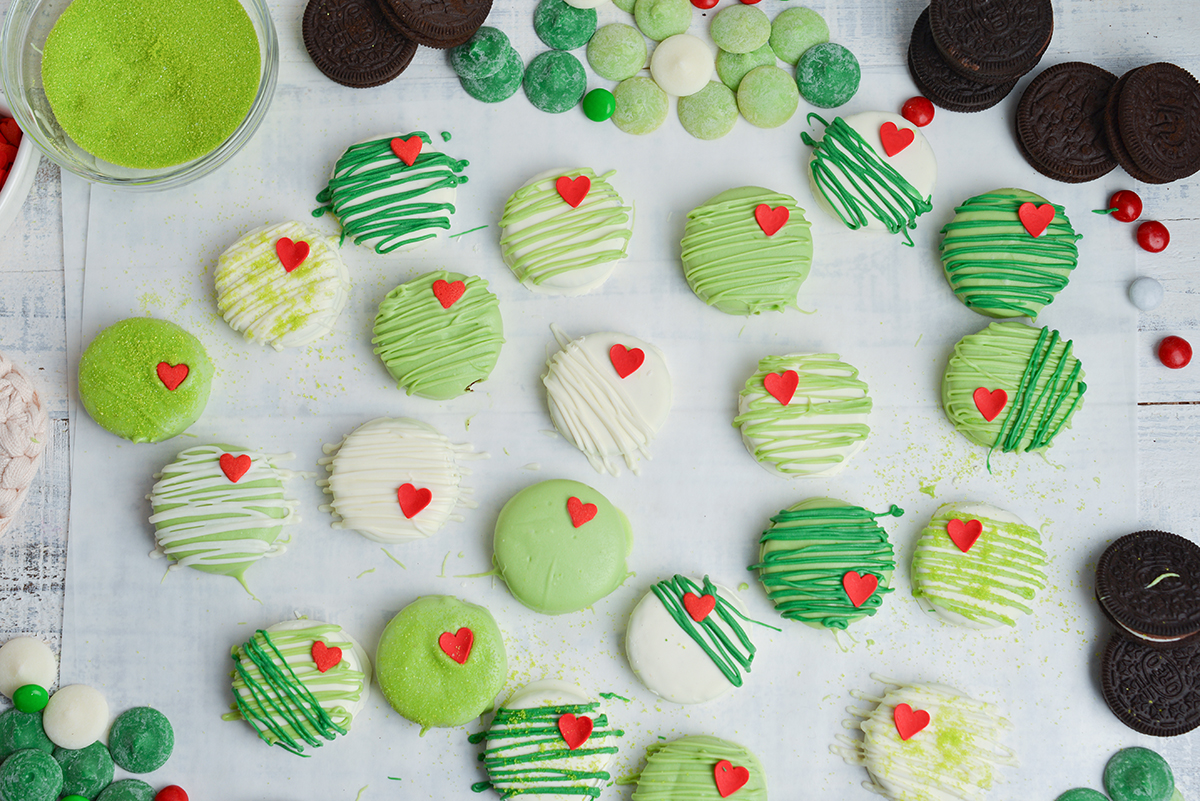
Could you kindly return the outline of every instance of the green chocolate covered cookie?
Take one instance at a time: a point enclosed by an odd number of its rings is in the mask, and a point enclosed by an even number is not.
[[[646,764],[637,779],[637,785],[632,795],[632,801],[718,801],[727,797],[739,801],[767,801],[766,773],[755,755],[740,745],[711,736],[688,736],[666,743],[655,743],[647,749]]]

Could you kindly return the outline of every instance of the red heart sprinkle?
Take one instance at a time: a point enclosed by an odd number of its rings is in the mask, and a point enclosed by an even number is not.
[[[410,167],[413,166],[423,147],[423,142],[419,135],[413,135],[407,139],[393,138],[390,142],[390,147],[393,153],[405,164]]]
[[[948,521],[947,530],[949,537],[962,552],[967,553],[979,538],[982,532],[982,523],[977,519],[972,519],[965,521],[956,518]]]
[[[576,716],[571,713],[566,713],[559,717],[557,724],[558,729],[569,750],[574,750],[580,747],[590,736],[594,728],[594,723],[592,719],[586,716]]]
[[[461,665],[466,664],[473,646],[473,633],[471,629],[466,627],[460,627],[455,634],[444,632],[439,636],[438,643],[441,650],[454,661]]]
[[[978,387],[973,394],[973,401],[985,420],[989,422],[995,419],[1004,408],[1007,403],[1008,397],[1005,389],[998,389],[990,391],[983,387]]]
[[[219,458],[219,465],[221,469],[230,482],[237,483],[245,474],[251,466],[252,460],[248,454],[242,454],[236,457],[228,453],[223,453]]]
[[[690,617],[696,622],[701,622],[714,610],[716,603],[716,598],[708,594],[701,596],[688,592],[683,595],[683,604]]]
[[[423,510],[430,502],[432,498],[431,490],[427,488],[416,489],[412,483],[405,483],[398,488],[397,495],[401,510],[405,517],[410,519]]]
[[[899,153],[909,146],[915,140],[915,132],[910,128],[898,129],[894,122],[889,121],[883,123],[880,127],[879,133],[885,153],[888,157],[892,157]]]
[[[639,348],[627,349],[623,344],[613,344],[609,352],[610,360],[619,377],[623,379],[635,372],[642,366],[645,358],[644,352]]]
[[[10,118],[0,119],[0,136],[10,145],[14,147],[18,147],[21,141],[23,134],[16,121]]]
[[[766,236],[770,237],[780,230],[788,221],[790,213],[786,206],[778,206],[773,209],[768,204],[759,204],[755,210],[755,218],[759,226]]]
[[[574,528],[578,528],[590,521],[596,516],[598,509],[596,504],[582,502],[576,497],[568,497],[567,504],[567,509]]]
[[[291,272],[306,260],[310,252],[310,245],[305,241],[293,242],[289,237],[281,237],[276,242],[276,252],[279,260],[287,273]]]
[[[749,781],[749,772],[747,768],[742,766],[733,766],[729,760],[719,760],[714,768],[714,778],[719,796],[725,798],[741,789]]]
[[[765,376],[763,381],[764,389],[784,406],[788,405],[794,396],[798,383],[798,374],[792,370],[787,370],[782,374],[770,373]]]
[[[591,182],[587,176],[581,175],[572,180],[566,176],[561,176],[557,178],[555,186],[558,193],[563,200],[573,208],[577,208],[589,193]]]
[[[433,293],[444,309],[448,309],[464,295],[466,287],[464,282],[460,280],[451,283],[441,279],[433,281],[432,288]]]
[[[172,365],[164,361],[157,364],[156,371],[159,379],[169,391],[174,391],[186,379],[189,373],[189,369],[186,364]]]
[[[929,712],[922,710],[913,710],[907,703],[901,703],[896,705],[893,716],[895,725],[901,740],[906,741],[928,726],[931,720]]]
[[[873,595],[878,586],[878,578],[870,573],[861,575],[854,571],[848,571],[843,576],[842,585],[853,607],[858,608]]]
[[[1023,226],[1030,235],[1035,238],[1042,234],[1053,220],[1055,216],[1055,210],[1052,204],[1047,203],[1037,207],[1033,202],[1026,202],[1021,204],[1018,210],[1018,216]]]
[[[338,647],[329,647],[323,642],[318,640],[313,642],[311,650],[311,654],[319,672],[324,673],[341,662],[343,654],[342,649]]]

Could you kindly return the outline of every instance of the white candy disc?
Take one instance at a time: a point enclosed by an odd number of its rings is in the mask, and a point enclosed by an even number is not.
[[[1154,279],[1149,277],[1140,277],[1131,283],[1128,292],[1131,302],[1140,310],[1146,311],[1155,309],[1162,303],[1164,292],[1162,285]]]
[[[669,95],[684,97],[697,93],[706,86],[712,77],[714,66],[714,56],[708,45],[697,37],[687,34],[678,34],[669,37],[658,44],[651,57],[650,70],[654,81]]]
[[[9,641],[0,648],[0,693],[6,697],[11,698],[16,690],[23,686],[31,684],[37,685],[47,690],[55,683],[57,675],[57,661],[51,649],[44,643],[37,639],[26,637],[20,637]]]
[[[101,739],[109,725],[109,709],[106,699],[98,690],[86,685],[70,685],[60,689],[51,696],[43,714],[42,723],[46,736],[56,745],[62,748],[75,750],[83,748]]]

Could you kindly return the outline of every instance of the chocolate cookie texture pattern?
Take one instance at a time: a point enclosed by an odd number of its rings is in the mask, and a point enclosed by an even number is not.
[[[38,468],[45,444],[48,416],[35,388],[23,371],[0,351],[0,537],[12,522],[22,504]]]
[[[655,743],[647,748],[646,764],[637,778],[637,785],[632,795],[633,801],[717,801],[721,798],[732,797],[737,801],[767,801],[767,789],[765,772],[757,757],[740,745],[711,735],[686,736],[666,743]]]

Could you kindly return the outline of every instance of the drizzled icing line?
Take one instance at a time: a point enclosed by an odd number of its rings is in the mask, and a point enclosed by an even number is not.
[[[654,743],[648,747],[646,765],[637,779],[637,786],[632,795],[633,801],[710,801],[718,796],[713,771],[719,761],[728,761],[734,766],[748,768],[749,780],[730,798],[736,801],[764,801],[767,797],[766,777],[761,764],[754,754],[737,744],[711,736],[684,736],[669,743]]]

